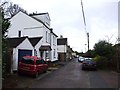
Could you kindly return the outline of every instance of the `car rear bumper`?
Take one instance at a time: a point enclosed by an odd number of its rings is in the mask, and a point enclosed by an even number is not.
[[[22,74],[34,75],[38,72],[37,71],[33,71],[24,69],[18,69],[18,72]]]
[[[96,65],[83,65],[81,66],[85,69],[96,69]]]

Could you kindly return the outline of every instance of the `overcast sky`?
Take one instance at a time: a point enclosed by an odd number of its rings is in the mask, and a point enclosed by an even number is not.
[[[74,51],[75,50],[81,52],[83,51],[84,53],[87,49],[87,46],[84,45],[87,44],[87,37],[85,32],[85,28],[82,14],[81,1],[81,0],[10,0],[15,4],[19,4],[18,5],[23,8],[29,13],[35,12],[40,13],[48,12],[50,16],[51,20],[51,27],[58,36],[63,35],[64,38],[68,38],[68,43]],[[106,39],[104,40],[109,40],[109,42],[115,44],[118,37],[118,1],[120,0],[82,0],[83,4],[86,21],[87,28],[86,29],[88,33],[89,31],[90,37],[90,49],[93,49],[94,44],[101,40]]]

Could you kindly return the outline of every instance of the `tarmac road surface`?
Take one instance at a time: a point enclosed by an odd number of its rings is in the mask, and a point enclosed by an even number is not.
[[[38,78],[34,78],[26,76],[22,76],[16,75],[12,77],[10,77],[12,78],[7,80],[9,81],[8,83],[4,83],[4,87],[7,88],[7,86],[14,88],[45,88],[118,88],[118,73],[112,71],[108,71],[98,70],[97,71],[81,70],[81,63],[77,61],[77,58],[72,60],[65,65],[54,71],[49,71],[46,73],[41,74]],[[15,84],[10,85],[6,85],[10,83],[10,82]]]

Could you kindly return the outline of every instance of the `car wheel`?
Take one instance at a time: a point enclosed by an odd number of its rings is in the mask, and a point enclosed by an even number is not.
[[[84,67],[82,67],[82,70],[84,70]]]

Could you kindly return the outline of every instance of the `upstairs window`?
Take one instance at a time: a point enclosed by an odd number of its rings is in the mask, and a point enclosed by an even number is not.
[[[46,43],[47,41],[47,37],[48,39],[47,34],[47,30],[46,33]]]
[[[18,31],[18,37],[21,37],[21,31]]]
[[[56,51],[54,48],[53,55],[54,53],[54,58],[56,58],[56,53],[55,55]]]

